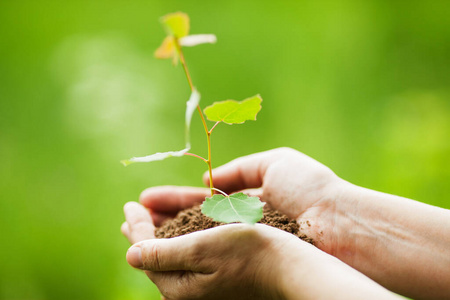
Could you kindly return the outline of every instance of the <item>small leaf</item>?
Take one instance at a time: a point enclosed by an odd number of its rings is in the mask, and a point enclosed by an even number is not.
[[[185,138],[186,148],[190,148],[190,126],[192,118],[192,116],[200,101],[200,95],[198,91],[194,88],[189,99],[186,103],[185,122]]]
[[[208,43],[213,44],[217,42],[217,37],[213,34],[197,34],[195,35],[189,35],[184,37],[179,40],[179,42],[181,46],[190,47],[202,44]]]
[[[171,36],[167,36],[163,41],[159,48],[155,51],[154,56],[159,59],[165,59],[172,58],[174,54],[176,49],[175,46],[174,38]]]
[[[159,152],[154,154],[142,157],[134,157],[130,159],[120,161],[125,166],[127,166],[133,163],[140,162],[147,162],[158,161],[163,160],[170,157],[180,157],[184,155],[185,153],[189,151],[189,148],[188,148],[178,151]]]
[[[175,13],[171,13],[166,15],[161,18],[161,21],[168,32],[168,34],[173,36],[177,38],[181,38],[188,35],[190,28],[189,16],[185,13],[181,12],[177,12]]]
[[[159,48],[155,51],[154,56],[159,59],[167,59],[172,58],[173,64],[177,66],[179,55],[175,45],[175,41],[173,37],[171,36],[167,36],[163,41]]]
[[[228,124],[241,124],[248,120],[256,120],[256,116],[261,109],[261,105],[262,99],[259,94],[254,96],[246,99],[239,102],[234,100],[227,100],[219,102],[216,102],[210,106],[206,107],[204,110],[205,115],[207,116],[208,120],[217,122],[222,121]]]
[[[190,125],[192,118],[192,116],[200,100],[200,95],[198,91],[194,88],[189,99],[186,103],[185,124],[185,149],[178,151],[159,152],[154,154],[142,157],[135,157],[125,160],[120,161],[125,167],[133,163],[140,162],[149,162],[163,160],[170,157],[181,157],[190,150],[190,136],[189,138]]]
[[[250,197],[242,193],[236,193],[228,196],[217,194],[211,197],[207,197],[201,206],[202,210],[202,213],[214,219],[215,221],[227,223],[236,222],[240,222],[250,224],[254,224],[263,218],[263,207],[265,203],[260,201],[258,197]]]

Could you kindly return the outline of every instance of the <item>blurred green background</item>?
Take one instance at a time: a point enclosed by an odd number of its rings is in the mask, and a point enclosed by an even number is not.
[[[183,148],[184,109],[190,92],[181,67],[174,68],[169,61],[157,61],[152,54],[165,36],[157,18],[167,13],[180,10],[191,15],[191,33],[216,33],[218,44],[186,48],[185,53],[195,83],[202,95],[202,107],[218,100],[241,99],[260,92],[264,100],[258,121],[239,126],[219,126],[213,138],[215,166],[240,156],[281,146],[289,146],[300,150],[332,168],[340,176],[356,184],[450,208],[450,1],[260,1],[233,0],[223,1],[39,1],[1,0],[0,5],[0,228],[0,299],[159,299],[158,293],[145,276],[129,267],[124,258],[129,243],[120,234],[123,203],[135,200],[145,187],[160,185],[200,185],[204,164],[190,157],[124,167],[118,161],[129,157]],[[205,137],[196,114],[193,121],[193,152],[205,155]]]

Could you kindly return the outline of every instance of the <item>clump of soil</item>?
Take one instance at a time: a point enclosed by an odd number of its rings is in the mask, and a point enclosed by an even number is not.
[[[174,237],[226,224],[225,223],[217,222],[201,213],[200,205],[198,205],[179,212],[175,218],[166,220],[160,227],[156,228],[155,235],[158,238],[167,238]],[[301,239],[314,245],[314,241],[301,232],[298,223],[294,220],[290,219],[285,215],[278,211],[271,208],[267,205],[265,205],[263,211],[263,218],[258,223],[265,224],[280,229],[297,236]]]

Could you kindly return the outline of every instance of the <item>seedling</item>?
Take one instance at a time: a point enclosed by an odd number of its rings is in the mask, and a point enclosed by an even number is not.
[[[262,99],[258,94],[241,101],[229,100],[216,102],[202,110],[199,105],[200,95],[194,86],[183,54],[182,47],[188,47],[206,43],[216,43],[216,37],[212,34],[189,35],[190,21],[187,13],[177,12],[162,16],[161,22],[167,34],[161,45],[155,52],[155,57],[161,59],[172,59],[173,64],[177,65],[179,60],[183,68],[191,91],[190,97],[186,104],[185,123],[185,148],[177,151],[162,152],[142,157],[134,157],[130,159],[121,161],[126,166],[132,163],[157,161],[170,157],[193,156],[206,163],[208,167],[211,196],[206,198],[201,207],[202,213],[217,221],[226,223],[239,222],[253,224],[259,221],[263,215],[262,210],[264,203],[257,197],[250,197],[242,193],[228,194],[214,187],[212,174],[211,137],[213,130],[221,123],[232,124],[241,124],[248,120],[256,120],[256,116],[261,108]],[[206,134],[208,159],[190,152],[190,127],[192,116],[196,109],[199,114]],[[204,116],[210,121],[216,122],[209,130]]]

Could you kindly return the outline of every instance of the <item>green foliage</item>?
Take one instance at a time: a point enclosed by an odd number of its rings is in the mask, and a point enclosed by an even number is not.
[[[121,160],[121,163],[125,166],[127,166],[133,163],[142,162],[150,162],[163,160],[170,157],[179,157],[184,156],[187,151],[189,151],[189,148],[186,148],[178,151],[159,152],[151,155],[150,155],[142,157],[134,157],[129,159]]]
[[[218,40],[214,34],[204,34],[190,35],[188,36],[190,28],[190,21],[187,14],[180,12],[176,12],[161,17],[161,21],[168,35],[165,38],[160,46],[155,50],[154,56],[159,59],[172,59],[173,64],[176,66],[180,57],[181,46],[185,46],[190,47],[206,43],[214,43]]]
[[[150,155],[142,157],[135,157],[120,161],[125,167],[133,163],[140,162],[150,162],[163,160],[170,157],[180,157],[184,155],[190,150],[190,126],[193,114],[200,101],[200,95],[197,90],[194,89],[191,94],[190,99],[186,102],[185,123],[185,148],[181,150],[177,151],[160,152]]]
[[[206,198],[202,205],[202,213],[212,218],[216,221],[227,223],[236,222],[240,222],[250,224],[254,224],[262,218],[263,214],[263,207],[265,203],[261,202],[258,197],[250,197],[242,193],[236,193],[231,195],[226,196],[219,194],[213,195],[212,197]]]
[[[190,23],[188,15],[184,13],[180,12],[175,12],[177,13],[171,13],[166,15],[161,18],[161,21],[168,33],[168,34],[173,36],[177,38],[181,38],[188,35],[189,33],[190,27]]]
[[[161,152],[147,156],[141,157],[134,157],[120,162],[126,166],[132,163],[139,162],[150,162],[165,159],[171,157],[180,157],[184,155],[190,155],[201,159],[208,164],[210,179],[211,194],[214,189],[211,174],[211,141],[210,137],[214,127],[210,130],[208,129],[201,110],[199,106],[200,95],[194,87],[181,49],[181,45],[189,46],[193,46],[204,43],[216,43],[216,35],[206,34],[187,36],[189,32],[189,18],[185,13],[177,12],[162,17],[161,20],[169,34],[164,40],[161,46],[156,50],[155,55],[158,58],[173,58],[174,64],[180,59],[192,92],[191,96],[187,104],[185,118],[185,133],[186,145],[185,149],[178,151]],[[216,220],[223,222],[243,222],[253,224],[262,218],[262,204],[257,197],[248,197],[241,193],[230,196],[224,196],[216,195],[206,200],[202,212],[206,215]],[[248,120],[256,120],[256,115],[261,109],[261,105],[262,99],[258,94],[242,101],[228,100],[214,103],[203,111],[209,120],[219,122],[224,122],[228,124],[241,124]],[[208,148],[208,158],[206,159],[194,154],[188,153],[190,149],[190,125],[193,112],[197,107],[203,121],[203,125],[207,136]]]
[[[204,111],[205,114],[210,121],[223,122],[229,124],[241,124],[248,120],[256,120],[256,116],[261,109],[261,105],[262,99],[259,94],[254,96],[246,99],[239,102],[234,100],[227,100],[219,102],[216,102],[212,105],[205,108]]]

